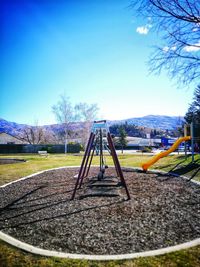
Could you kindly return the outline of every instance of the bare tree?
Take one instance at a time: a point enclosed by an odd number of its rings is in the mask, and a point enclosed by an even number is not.
[[[84,103],[80,103],[76,105],[75,104],[76,119],[80,121],[84,122],[82,134],[82,142],[84,146],[85,146],[88,140],[91,127],[92,123],[97,117],[98,112],[99,108],[98,108],[97,104],[90,104]]]
[[[59,144],[58,139],[53,130],[49,129],[45,127],[44,129],[42,141],[42,144],[58,144],[58,142]]]
[[[162,69],[166,69],[170,77],[172,78],[176,77],[179,84],[187,85],[193,81],[198,82],[200,75],[200,1],[198,0],[133,0],[131,6],[141,15],[148,20],[147,29],[154,29],[162,41],[160,46],[155,46],[154,52],[151,56],[149,62],[151,72],[160,73]]]
[[[67,153],[67,141],[69,137],[70,129],[70,123],[74,121],[75,118],[74,109],[71,104],[70,99],[64,94],[60,96],[60,100],[57,103],[57,104],[52,107],[52,110],[58,122],[59,123],[63,125],[64,136],[65,140],[65,153]]]
[[[43,143],[44,131],[42,127],[40,126],[25,126],[27,127],[23,128],[19,135],[16,137],[22,141],[27,142],[30,144],[39,144]]]
[[[65,130],[61,128],[59,130],[52,132],[52,142],[58,144],[62,144],[66,142],[66,137]],[[68,142],[73,140],[74,139],[78,139],[79,135],[78,129],[76,130],[77,129],[72,130],[70,129],[68,131],[68,135],[67,138]],[[71,124],[69,125],[70,127],[68,128],[70,128],[72,127],[70,126],[74,124]]]

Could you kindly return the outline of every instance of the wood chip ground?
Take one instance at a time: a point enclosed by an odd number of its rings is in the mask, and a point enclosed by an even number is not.
[[[146,251],[171,246],[192,240],[200,237],[200,186],[182,179],[166,175],[142,173],[128,169],[122,170],[132,199],[127,202],[125,190],[120,187],[117,196],[91,196],[81,197],[91,188],[91,182],[98,173],[98,168],[91,168],[88,179],[84,180],[83,188],[78,190],[75,200],[70,201],[76,180],[75,176],[78,172],[79,168],[68,168],[48,171],[25,180],[19,181],[0,189],[0,230],[22,241],[41,248],[71,253],[98,254],[120,254]],[[116,181],[115,169],[111,167],[106,170],[106,175],[112,181]]]

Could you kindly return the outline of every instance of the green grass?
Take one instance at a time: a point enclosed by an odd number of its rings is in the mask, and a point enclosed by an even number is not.
[[[82,154],[78,155],[74,155],[54,154],[50,154],[46,157],[35,154],[17,154],[12,155],[8,155],[6,156],[0,155],[0,158],[13,158],[24,159],[27,161],[22,163],[8,164],[0,165],[0,185],[4,184],[39,171],[45,170],[51,168],[66,166],[80,166],[82,158]],[[171,169],[180,162],[184,161],[184,164],[189,164],[191,161],[191,155],[185,160],[185,155],[176,155],[174,156],[169,156],[161,159],[157,162],[150,168],[156,169],[160,169],[165,171],[169,171]],[[121,165],[125,167],[141,167],[142,162],[144,162],[152,156],[143,154],[139,155],[127,154],[120,154],[119,158]],[[113,162],[110,156],[106,156],[106,163],[109,165],[113,165]],[[94,155],[93,163],[94,165],[99,163],[99,158]],[[195,155],[195,160],[200,164],[200,155]],[[195,178],[200,181],[200,171]],[[190,171],[187,175],[190,177]]]
[[[9,245],[0,240],[0,266],[3,267],[56,267],[129,267],[160,267],[164,266],[171,267],[193,267],[200,266],[200,246],[193,247],[193,248],[172,253],[161,256],[140,258],[132,260],[120,261],[97,262],[93,261],[63,259],[43,257],[24,252]],[[28,161],[21,163],[0,165],[0,183],[1,185],[14,180],[18,179],[22,177],[42,170],[64,166],[79,166],[82,159],[82,155],[75,155],[51,154],[46,157],[33,154],[17,154],[13,155],[1,155],[0,158],[20,158]],[[182,166],[188,165],[191,161],[191,156],[186,158],[180,154],[175,156],[169,156],[158,161],[152,168],[168,171],[178,164]],[[142,155],[135,155],[126,154],[122,155],[119,155],[119,159],[122,166],[131,167],[140,167],[142,162],[144,162],[150,158],[150,156]],[[196,164],[200,166],[200,155],[196,155],[195,158]],[[111,158],[107,156],[106,163],[109,165],[113,164]],[[98,157],[94,157],[93,164],[98,164]],[[189,169],[187,174],[189,178],[193,171]],[[200,173],[197,173],[195,179],[200,180]]]
[[[46,157],[35,154],[19,154],[15,155],[9,155],[5,156],[1,155],[0,158],[13,158],[24,159],[27,161],[22,163],[8,164],[0,165],[0,185],[20,178],[29,175],[33,173],[51,168],[66,166],[80,166],[82,158],[82,154],[78,155],[51,154]],[[142,161],[147,159],[147,157],[141,157],[129,155],[120,155],[119,158],[122,166],[140,166]],[[110,156],[106,156],[106,163],[109,165],[113,165],[113,162]],[[99,164],[99,157],[94,156],[92,164]]]
[[[22,163],[8,164],[0,165],[0,184],[3,184],[13,180],[15,180],[33,173],[51,168],[54,168],[64,166],[79,166],[81,161],[82,156],[74,156],[68,155],[66,156],[62,154],[48,155],[47,157],[38,155],[36,154],[19,154],[15,155],[1,156],[1,158],[11,158],[24,159],[27,161]]]
[[[45,257],[33,255],[15,248],[1,241],[0,242],[0,261],[1,267],[160,267],[164,266],[169,267],[196,267],[200,266],[200,246],[194,247],[189,249],[154,257],[149,257],[139,258],[131,260],[110,261],[102,262],[82,260],[63,259],[52,257]]]

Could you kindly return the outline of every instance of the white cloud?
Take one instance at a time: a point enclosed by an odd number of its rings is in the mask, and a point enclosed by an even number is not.
[[[171,49],[172,50],[174,51],[178,48],[176,46],[172,46]]]
[[[199,42],[193,45],[189,45],[184,47],[184,49],[183,47],[184,51],[189,52],[195,52],[200,50],[200,40]]]
[[[162,50],[164,51],[162,52],[167,52],[171,49],[167,46],[166,46],[165,47],[164,46]]]
[[[136,32],[140,34],[144,34],[144,35],[148,34],[149,30],[147,26],[139,26],[141,27],[137,27]]]
[[[144,35],[148,34],[149,31],[152,26],[151,24],[147,24],[144,26],[140,26],[136,28],[136,32],[140,34],[144,34]]]
[[[164,50],[162,51],[166,53],[171,50],[174,51],[178,48],[175,46],[170,47],[166,46],[165,47],[164,46],[162,50]]]

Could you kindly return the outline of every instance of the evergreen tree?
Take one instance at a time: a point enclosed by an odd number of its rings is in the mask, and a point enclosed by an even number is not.
[[[194,92],[193,102],[190,105],[186,114],[184,118],[185,120],[188,124],[192,122],[192,121],[196,123],[200,123],[200,85],[198,85]]]
[[[123,126],[120,126],[119,129],[119,133],[118,144],[121,146],[121,150],[123,154],[123,150],[124,148],[127,144],[128,143],[127,138],[127,134]]]

